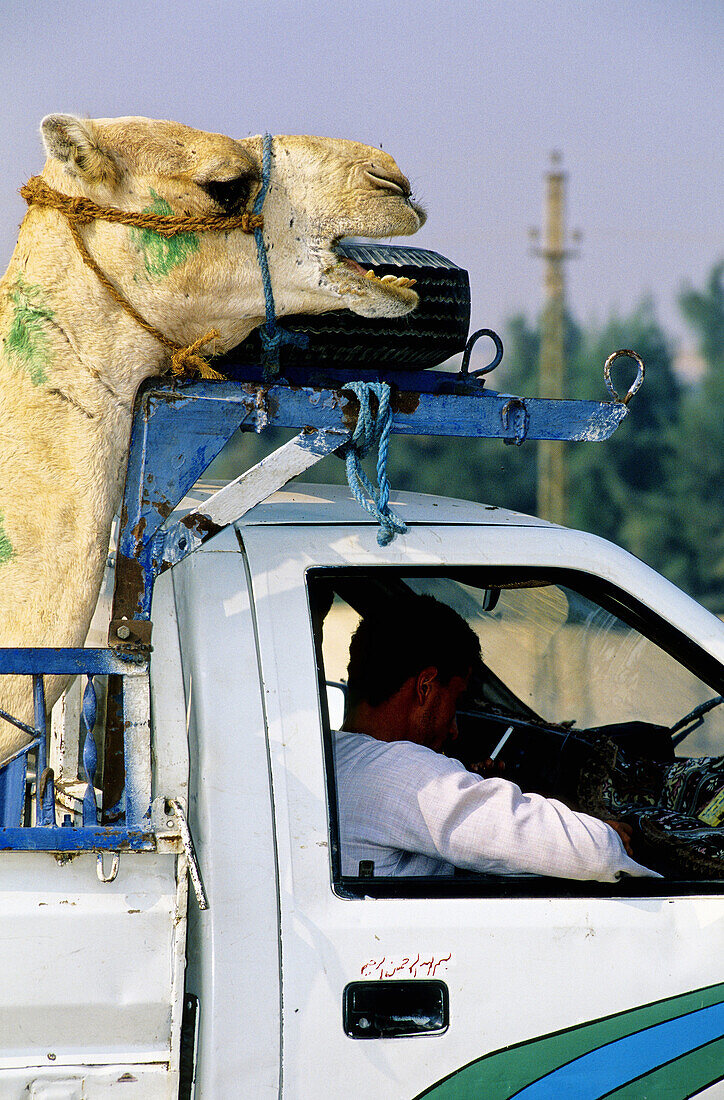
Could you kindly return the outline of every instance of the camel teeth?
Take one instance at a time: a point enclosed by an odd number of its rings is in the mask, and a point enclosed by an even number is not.
[[[387,274],[379,277],[372,268],[364,272],[364,277],[370,280],[379,282],[383,284],[388,288],[394,287],[401,289],[405,289],[415,285],[416,280],[403,276],[396,276],[392,274]]]
[[[389,287],[394,286],[400,288],[407,288],[413,285],[417,281],[403,276],[395,276],[391,274],[383,275],[380,281]]]

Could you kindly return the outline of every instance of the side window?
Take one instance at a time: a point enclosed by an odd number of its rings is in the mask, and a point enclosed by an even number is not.
[[[350,640],[361,618],[361,614],[353,609],[340,595],[335,593],[331,599],[324,602],[330,607],[323,619],[322,636],[322,651],[324,667],[324,676],[331,729],[341,729],[344,713]]]
[[[502,879],[468,871],[440,877],[433,863],[398,859],[394,876],[380,875],[374,860],[363,860],[343,877],[339,825],[348,809],[338,804],[335,762],[336,731],[343,726],[349,642],[362,616],[394,604],[396,596],[412,593],[430,596],[456,610],[479,637],[484,664],[482,675],[462,698],[457,715],[458,738],[441,749],[473,772],[506,736],[500,755],[505,777],[526,792],[539,793],[597,817],[629,821],[638,837],[638,858],[670,879],[703,881],[724,878],[724,707],[721,682],[712,682],[711,664],[699,668],[690,650],[681,660],[675,637],[624,596],[589,577],[549,570],[534,576],[521,570],[458,568],[423,571],[381,567],[376,570],[320,570],[309,573],[310,602],[324,612],[317,615],[320,680],[329,720],[326,735],[335,882],[346,883],[383,879],[378,892],[457,892],[499,892]],[[517,892],[540,891],[540,878],[535,886],[529,878],[517,881]],[[513,878],[505,875],[505,892],[510,894]],[[641,880],[650,893],[652,880]]]

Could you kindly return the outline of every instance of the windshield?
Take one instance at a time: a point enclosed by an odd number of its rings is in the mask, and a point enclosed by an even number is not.
[[[467,619],[480,638],[484,660],[495,675],[544,721],[581,729],[637,721],[672,727],[703,702],[718,694],[653,641],[589,597],[561,583],[520,582],[496,590],[494,607],[484,611],[480,587],[446,577],[406,578],[406,583],[416,591],[426,592],[450,604]],[[677,748],[678,755],[694,756],[717,755],[724,751],[724,706],[713,707]]]

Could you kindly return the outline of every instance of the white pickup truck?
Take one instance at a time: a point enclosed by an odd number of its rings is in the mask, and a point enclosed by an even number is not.
[[[463,613],[480,635],[492,683],[487,715],[467,716],[488,748],[504,723],[516,726],[504,754],[513,779],[538,735],[553,760],[555,731],[642,723],[668,728],[721,690],[724,628],[718,620],[629,554],[595,537],[478,503],[404,494],[392,499],[409,532],[382,549],[374,525],[345,489],[293,486],[258,504],[156,580],[153,597],[153,652],[150,663],[151,820],[143,827],[150,844],[121,847],[114,878],[110,852],[2,851],[0,1097],[171,1097],[206,1097],[435,1097],[690,1096],[724,1075],[724,887],[713,881],[631,879],[613,886],[542,879],[464,875],[445,881],[376,879],[371,867],[352,880],[340,877],[331,729],[338,721],[346,645],[360,611],[405,586],[434,594]],[[724,747],[724,707],[712,707],[676,753],[710,754]],[[188,869],[173,803],[188,817],[209,908],[186,898]],[[200,487],[184,503],[202,513],[211,490]]]

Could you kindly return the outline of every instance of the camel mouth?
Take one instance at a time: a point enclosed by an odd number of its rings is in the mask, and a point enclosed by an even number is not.
[[[401,316],[413,310],[418,305],[419,295],[411,288],[416,284],[416,279],[390,274],[378,276],[372,268],[366,269],[350,257],[341,254],[337,249],[340,241],[331,242],[330,251],[332,263],[326,267],[324,274],[335,293],[342,298],[346,306],[354,312],[366,316]]]
[[[379,277],[373,269],[365,269],[353,259],[345,256],[340,258],[342,263],[356,274],[362,276],[366,279],[371,280],[375,280],[382,285],[389,289],[398,288],[405,289],[414,286],[417,280],[402,276],[399,277],[389,274]]]

